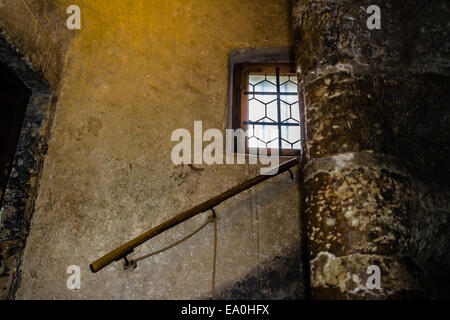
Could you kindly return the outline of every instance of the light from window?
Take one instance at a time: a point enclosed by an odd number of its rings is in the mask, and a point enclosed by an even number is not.
[[[299,103],[297,89],[297,75],[280,71],[280,68],[276,67],[271,70],[264,68],[263,72],[249,72],[246,80],[247,84],[246,86],[247,90],[243,92],[242,101],[242,105],[245,109],[242,115],[242,123],[248,130],[248,148],[277,148],[283,151],[295,151],[301,149]]]

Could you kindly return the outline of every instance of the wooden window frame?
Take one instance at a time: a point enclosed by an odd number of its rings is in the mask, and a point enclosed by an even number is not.
[[[248,121],[248,103],[247,96],[244,92],[248,90],[248,82],[250,73],[272,74],[278,67],[279,71],[279,75],[296,75],[296,69],[294,63],[255,63],[241,63],[234,65],[233,72],[233,90],[232,95],[233,99],[232,108],[232,128],[235,130],[239,129],[248,130],[248,125],[243,122]],[[281,148],[279,151],[279,156],[297,156],[301,155],[301,149],[285,149]],[[248,139],[246,136],[245,143],[245,153],[256,155],[262,149],[270,155],[270,149],[260,148],[249,148],[248,143]],[[297,96],[299,99],[299,111],[300,117],[299,122],[300,138],[300,145],[302,145],[302,128],[300,98],[300,95],[297,91]],[[237,152],[237,148],[235,147],[235,152]]]

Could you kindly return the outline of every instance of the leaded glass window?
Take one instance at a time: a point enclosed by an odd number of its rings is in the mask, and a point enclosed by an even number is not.
[[[297,90],[298,85],[297,80],[297,76],[292,65],[284,64],[277,65],[272,64],[252,65],[242,68],[241,81],[241,99],[240,103],[241,111],[241,127],[247,130],[247,149],[276,148],[280,150],[280,154],[287,155],[294,155],[299,153],[301,148],[300,112],[299,101]]]

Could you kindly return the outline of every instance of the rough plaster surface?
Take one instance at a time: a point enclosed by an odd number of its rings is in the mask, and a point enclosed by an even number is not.
[[[257,168],[249,165],[175,166],[170,159],[172,131],[178,128],[193,129],[193,120],[202,120],[204,128],[225,129],[226,121],[228,53],[233,50],[258,47],[285,47],[291,45],[288,1],[159,1],[103,0],[99,1],[78,1],[82,11],[82,30],[77,32],[68,49],[52,136],[46,158],[30,234],[24,256],[22,270],[22,283],[16,295],[18,299],[148,299],[209,297],[211,284],[213,231],[211,225],[188,241],[166,252],[142,262],[132,271],[122,271],[122,263],[115,263],[96,274],[89,272],[89,263],[126,241],[182,211],[210,198],[257,174]],[[231,199],[218,207],[218,246],[217,287],[225,291],[236,282],[252,275],[259,264],[279,270],[281,275],[299,264],[293,259],[279,259],[297,249],[300,239],[298,186],[285,174]],[[205,213],[152,240],[138,249],[133,255],[142,254],[165,245],[195,229],[207,217]],[[69,265],[81,266],[82,287],[78,292],[66,288],[66,270]],[[287,287],[278,297],[286,297],[286,292],[299,296],[297,288]],[[301,286],[298,277],[287,277],[294,285]]]
[[[54,0],[0,0],[0,30],[15,46],[33,68],[43,74],[52,88],[56,89],[59,85],[64,65],[65,54],[70,38],[74,35],[65,27],[66,13],[66,9],[72,2],[68,0],[52,1]]]

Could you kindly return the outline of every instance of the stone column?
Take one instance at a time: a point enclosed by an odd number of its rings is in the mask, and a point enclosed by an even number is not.
[[[429,297],[449,293],[448,289],[438,287],[450,270],[448,257],[450,240],[449,234],[450,208],[449,203],[450,161],[449,58],[450,47],[447,32],[448,6],[438,1],[419,2],[407,1],[388,2],[369,0],[298,0],[293,7],[293,22],[296,44],[297,64],[300,80],[299,88],[304,94],[304,113],[306,133],[304,148],[305,215],[310,269],[311,297],[315,299],[375,299]],[[365,10],[372,5],[377,5],[381,10],[381,29],[370,30],[366,23],[371,14]],[[381,272],[380,288],[375,287],[374,268],[379,267]]]

